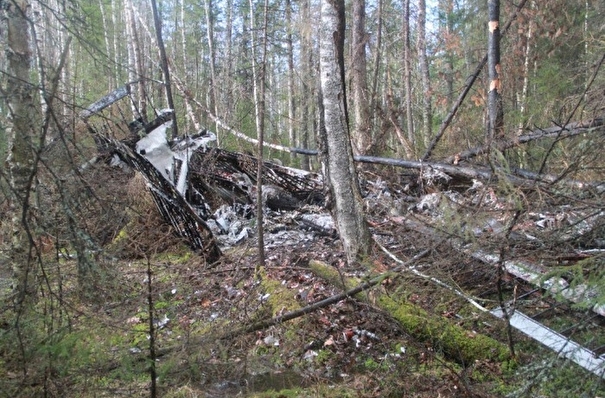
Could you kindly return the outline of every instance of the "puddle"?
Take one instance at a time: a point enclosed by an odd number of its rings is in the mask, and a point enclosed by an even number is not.
[[[277,391],[290,388],[305,387],[305,378],[296,372],[289,370],[278,371],[254,375],[250,374],[243,378],[238,380],[224,380],[217,382],[208,384],[204,389],[207,397],[214,398],[240,396],[245,396],[252,393],[273,390]]]

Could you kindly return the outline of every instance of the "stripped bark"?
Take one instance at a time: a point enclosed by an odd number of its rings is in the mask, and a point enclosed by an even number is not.
[[[488,66],[489,82],[488,97],[489,127],[487,141],[489,145],[495,138],[504,138],[504,117],[501,90],[502,84],[501,79],[502,69],[500,63],[500,0],[488,0],[488,7],[489,18],[488,25]]]
[[[433,137],[421,159],[422,161],[429,159],[436,145],[440,141],[449,125],[450,125],[458,110],[464,101],[468,93],[485,65],[486,65],[488,56],[487,53],[481,61],[480,61],[472,75],[468,77],[464,87],[450,111],[442,123],[438,133]],[[528,0],[521,0],[505,25],[501,32],[501,37],[505,35],[521,10]]]

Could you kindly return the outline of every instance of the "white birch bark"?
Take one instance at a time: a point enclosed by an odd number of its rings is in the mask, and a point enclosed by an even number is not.
[[[321,4],[320,51],[320,75],[322,95],[324,131],[322,132],[324,143],[324,173],[331,189],[334,203],[333,214],[347,258],[348,263],[352,264],[362,256],[369,252],[370,242],[369,230],[364,216],[356,170],[354,165],[347,117],[344,81],[344,0],[323,0]]]
[[[15,282],[14,287],[20,302],[33,294],[33,286],[31,282],[33,261],[26,251],[27,240],[32,232],[29,223],[30,206],[33,187],[31,175],[34,169],[35,152],[33,146],[33,140],[37,135],[41,118],[40,109],[35,99],[36,95],[35,85],[31,81],[31,73],[33,56],[30,26],[28,20],[31,16],[31,6],[27,0],[15,0],[8,11],[7,66],[6,102],[9,113],[9,126],[7,132],[11,138],[9,154],[7,161],[12,196],[10,206],[12,234],[10,255]]]

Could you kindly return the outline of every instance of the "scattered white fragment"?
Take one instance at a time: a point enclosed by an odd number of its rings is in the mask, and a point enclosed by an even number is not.
[[[168,324],[170,320],[167,316],[168,315],[164,315],[164,317],[156,322],[156,328],[158,329],[162,329]]]
[[[271,335],[267,335],[263,340],[264,344],[268,346],[279,346],[280,343],[278,339]]]
[[[310,361],[312,361],[318,354],[316,351],[312,350],[307,350],[303,356],[303,359]]]

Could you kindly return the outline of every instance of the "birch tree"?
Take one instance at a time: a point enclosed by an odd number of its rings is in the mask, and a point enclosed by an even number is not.
[[[322,100],[322,127],[320,133],[322,142],[324,177],[330,187],[333,201],[333,214],[349,264],[354,263],[359,257],[368,253],[370,246],[370,233],[364,217],[356,170],[354,164],[349,130],[345,88],[344,69],[345,7],[344,0],[323,0],[321,4],[320,53],[320,73]]]
[[[265,91],[267,56],[267,38],[268,16],[268,0],[264,0],[261,56],[260,69],[256,66],[255,45],[255,29],[254,6],[253,1],[250,0],[250,39],[252,55],[253,89],[255,109],[255,121],[258,139],[257,154],[257,214],[258,245],[259,259],[259,265],[264,266],[265,262],[263,220],[263,201],[262,184],[263,162],[263,150],[265,126],[265,108],[266,98]]]
[[[39,127],[40,111],[36,104],[36,90],[31,81],[31,70],[33,58],[30,25],[28,18],[32,5],[26,0],[17,0],[9,4],[8,12],[8,49],[7,53],[8,63],[8,75],[6,93],[7,107],[9,111],[9,134],[11,142],[7,161],[12,194],[11,209],[12,238],[11,245],[11,259],[15,281],[14,287],[21,300],[33,293],[33,286],[30,282],[32,273],[31,266],[33,262],[31,255],[27,253],[28,237],[31,242],[31,232],[29,228],[30,199],[32,194],[35,153],[33,140]]]

